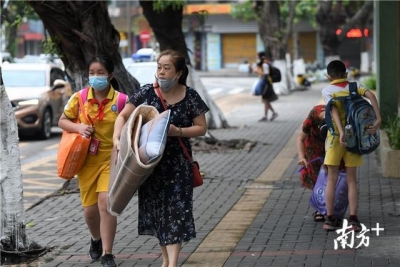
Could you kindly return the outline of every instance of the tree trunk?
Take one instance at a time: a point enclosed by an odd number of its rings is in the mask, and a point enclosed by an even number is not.
[[[321,43],[324,51],[324,56],[333,56],[338,54],[338,48],[340,44],[336,31],[338,27],[342,22],[342,16],[340,16],[341,10],[341,2],[338,2],[337,6],[333,11],[332,8],[333,4],[332,1],[323,0],[318,3],[318,8],[317,15],[316,19],[319,25],[319,31]]]
[[[50,36],[52,41],[56,45],[59,55],[65,66],[67,75],[69,76],[73,91],[79,90],[87,85],[87,78],[88,74],[86,69],[88,61],[95,56],[101,54],[111,58],[115,67],[114,74],[120,85],[119,90],[130,95],[140,87],[139,83],[129,74],[123,65],[121,57],[118,50],[120,41],[119,34],[112,24],[108,12],[107,1],[84,1],[29,1],[29,3],[39,16]]]
[[[260,35],[265,47],[266,52],[267,56],[271,61],[280,59],[284,59],[286,53],[282,52],[282,34],[280,22],[280,16],[279,3],[276,1],[256,1],[255,6],[255,12],[257,15],[257,19]]]
[[[143,13],[153,31],[158,43],[159,43],[160,51],[163,51],[167,49],[172,49],[181,52],[186,58],[189,65],[191,65],[189,59],[187,48],[182,28],[183,11],[183,7],[173,7],[170,5],[166,7],[163,11],[158,12],[153,9],[153,1],[139,1],[141,6],[143,9]]]
[[[210,109],[206,116],[209,129],[221,128],[225,128],[229,127],[224,115],[219,108],[211,98],[197,74],[195,69],[190,67],[191,66],[188,55],[186,43],[182,29],[182,23],[183,11],[182,7],[178,8],[174,8],[171,6],[166,7],[162,12],[158,12],[153,9],[153,1],[140,1],[140,5],[142,6],[144,15],[148,21],[160,46],[160,51],[171,49],[181,52],[186,58],[189,70],[189,74],[187,84],[196,89]]]
[[[209,108],[210,110],[206,115],[207,124],[209,129],[226,128],[230,127],[224,115],[220,109],[216,104],[211,98],[196,71],[192,66],[188,66],[189,69],[188,84],[192,85],[200,95]]]
[[[10,100],[7,95],[3,84],[0,66],[0,101],[1,113],[0,120],[1,128],[0,137],[1,141],[0,164],[0,172],[1,212],[1,230],[0,241],[1,261],[7,261],[15,251],[21,252],[19,256],[23,255],[23,252],[34,251],[44,251],[34,242],[32,242],[27,238],[25,224],[25,216],[23,202],[23,187],[18,140],[18,133],[17,124]]]

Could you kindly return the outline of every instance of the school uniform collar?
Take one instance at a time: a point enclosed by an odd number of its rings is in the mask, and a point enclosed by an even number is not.
[[[106,98],[110,100],[112,100],[114,96],[115,92],[115,90],[110,84],[110,89]],[[87,99],[92,99],[94,98],[93,91],[94,90],[91,86],[89,89],[89,91],[87,97]]]
[[[341,79],[336,79],[330,82],[331,85],[336,85],[346,83],[346,84],[348,83],[347,78],[343,78]]]

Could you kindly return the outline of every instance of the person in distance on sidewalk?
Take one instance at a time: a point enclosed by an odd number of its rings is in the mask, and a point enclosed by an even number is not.
[[[259,52],[258,54],[259,60],[257,64],[256,72],[262,79],[259,81],[265,83],[264,89],[262,95],[262,101],[264,105],[264,116],[259,120],[260,122],[264,121],[268,121],[268,111],[270,110],[272,111],[272,115],[270,119],[272,121],[276,119],[278,115],[278,114],[273,108],[271,104],[271,102],[277,100],[277,96],[273,88],[273,83],[271,78],[269,74],[270,74],[269,62],[266,56],[265,52]]]
[[[326,201],[327,215],[323,228],[329,231],[337,229],[341,227],[339,220],[333,216],[334,212],[335,188],[337,182],[339,165],[342,158],[346,168],[350,214],[349,223],[354,231],[361,231],[361,225],[357,215],[358,198],[357,185],[357,168],[363,164],[362,154],[361,156],[346,150],[346,141],[344,133],[345,117],[344,105],[338,101],[334,101],[331,111],[325,112],[331,112],[334,123],[335,132],[339,133],[339,137],[333,136],[328,130],[326,155],[324,163],[328,168],[328,178],[325,197]],[[327,67],[328,78],[331,83],[322,90],[322,96],[326,103],[334,97],[345,96],[349,96],[349,83],[347,79],[347,74],[345,64],[339,60],[334,60],[329,63]],[[381,122],[381,118],[378,103],[374,94],[370,91],[358,85],[358,94],[369,99],[377,118],[373,125],[368,128],[368,133],[373,134],[378,130]]]
[[[115,120],[119,114],[115,108],[118,97],[118,83],[113,75],[114,67],[112,61],[108,58],[100,56],[96,56],[88,63],[89,83],[90,86],[88,90],[86,101],[82,101],[84,106],[79,108],[79,93],[73,94],[65,107],[64,112],[59,121],[60,128],[69,132],[77,132],[83,135],[90,136],[92,141],[97,139],[97,144],[93,144],[92,148],[86,158],[84,165],[78,173],[78,178],[81,198],[85,219],[92,237],[90,242],[89,255],[93,260],[97,260],[101,258],[101,263],[103,267],[115,267],[114,257],[112,253],[113,244],[115,236],[117,223],[117,219],[108,212],[107,207],[107,195],[110,172],[110,158],[113,145],[112,138]],[[87,118],[84,118],[80,111],[82,107],[87,113]],[[74,122],[78,118],[78,123]],[[84,124],[86,122],[91,125]]]

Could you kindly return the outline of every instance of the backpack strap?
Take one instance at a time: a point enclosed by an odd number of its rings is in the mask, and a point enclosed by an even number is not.
[[[89,89],[87,86],[86,88],[85,88],[80,91],[80,96],[83,104],[84,103],[86,102]]]
[[[89,88],[87,87],[77,92],[78,96],[80,99],[82,104],[84,104],[85,103],[87,99],[88,91]],[[79,104],[78,107],[78,113],[81,113],[81,108]]]
[[[126,94],[119,92],[118,91],[117,102],[117,109],[119,114],[123,109],[124,108],[126,103],[127,103],[128,97]]]
[[[352,99],[353,99],[359,95],[358,92],[358,86],[356,82],[349,82],[349,94]]]

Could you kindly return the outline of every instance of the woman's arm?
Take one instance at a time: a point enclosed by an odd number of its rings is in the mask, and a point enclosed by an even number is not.
[[[171,136],[185,137],[188,138],[203,136],[206,134],[207,130],[207,124],[205,116],[205,113],[199,115],[193,119],[193,126],[187,127],[178,127],[174,125],[171,124],[169,130],[168,135]]]
[[[297,140],[296,144],[297,148],[298,156],[298,165],[303,165],[307,167],[308,164],[306,159],[304,150],[305,152],[304,140],[306,139],[307,135],[302,131],[298,137]]]

